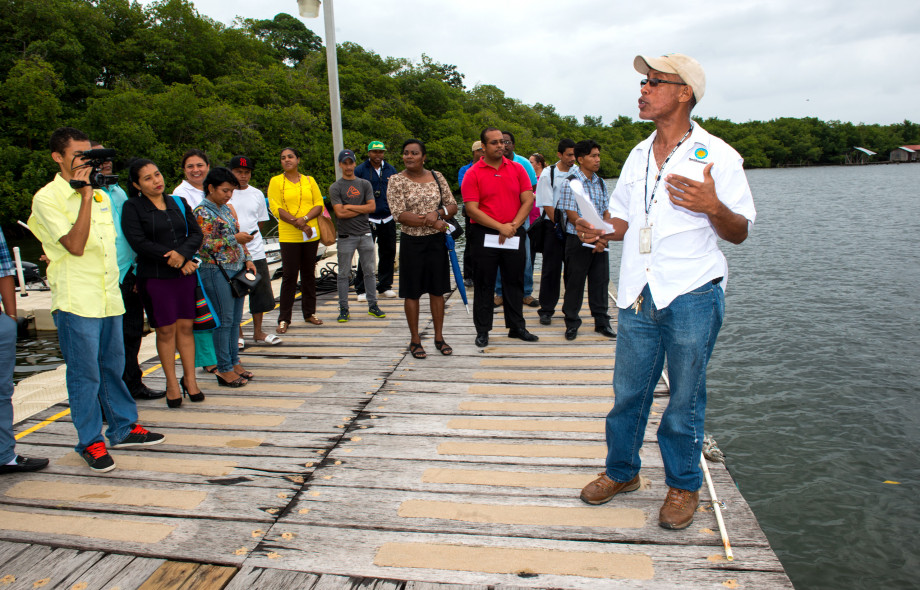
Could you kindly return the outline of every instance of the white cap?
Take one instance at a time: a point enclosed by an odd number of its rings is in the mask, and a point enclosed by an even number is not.
[[[656,70],[664,73],[677,74],[683,82],[690,86],[697,103],[701,100],[705,91],[705,74],[699,62],[688,56],[677,53],[671,53],[660,57],[636,56],[634,60],[634,67],[639,74],[648,74],[649,70]]]

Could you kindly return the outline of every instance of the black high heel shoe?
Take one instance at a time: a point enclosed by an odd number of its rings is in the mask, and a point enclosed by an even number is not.
[[[169,408],[179,408],[183,401],[181,396],[175,399],[166,398],[166,403]]]
[[[199,391],[198,393],[194,394],[189,393],[183,375],[180,379],[180,384],[182,391],[183,395],[188,397],[191,402],[201,402],[205,400],[205,396],[203,392]],[[181,398],[180,401],[181,404]]]

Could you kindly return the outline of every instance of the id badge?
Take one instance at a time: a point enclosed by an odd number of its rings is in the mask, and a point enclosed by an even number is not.
[[[651,227],[641,227],[639,235],[639,250],[640,254],[647,254],[651,252]]]

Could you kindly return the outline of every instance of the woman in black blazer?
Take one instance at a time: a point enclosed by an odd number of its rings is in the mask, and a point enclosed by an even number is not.
[[[137,254],[137,270],[138,286],[151,327],[155,328],[158,355],[167,381],[167,405],[171,408],[180,407],[184,393],[194,402],[205,400],[194,375],[195,350],[193,328],[195,313],[195,288],[197,280],[195,256],[202,242],[203,235],[190,206],[184,199],[164,195],[165,182],[156,165],[151,160],[139,159],[132,162],[129,168],[128,200],[123,207],[122,226],[125,237]],[[176,378],[175,353],[178,349],[183,367],[182,380]]]

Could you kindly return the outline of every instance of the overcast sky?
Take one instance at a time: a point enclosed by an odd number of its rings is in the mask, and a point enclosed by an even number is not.
[[[336,43],[351,41],[379,54],[418,60],[423,52],[439,62],[457,65],[469,89],[478,84],[493,84],[526,104],[552,104],[561,115],[600,115],[608,124],[622,114],[636,119],[640,76],[631,68],[635,54],[685,53],[698,59],[707,73],[707,92],[694,114],[741,121],[813,116],[821,119],[885,124],[920,120],[920,59],[920,2],[914,0],[880,3],[870,0],[675,1],[652,2],[509,0],[474,1],[442,0],[334,0]],[[229,25],[235,17],[270,18],[281,11],[298,16],[296,0],[196,0],[198,12]],[[306,25],[325,39],[322,12],[319,19],[303,19]]]

